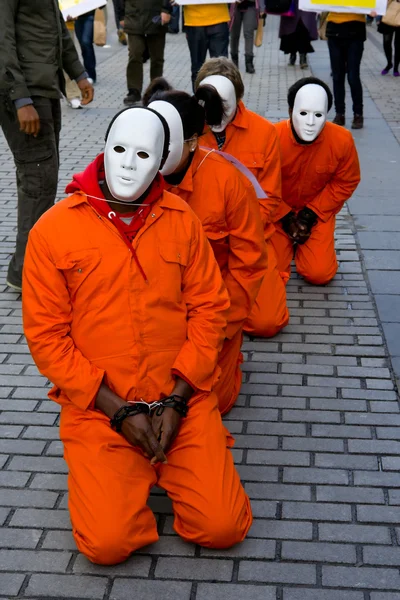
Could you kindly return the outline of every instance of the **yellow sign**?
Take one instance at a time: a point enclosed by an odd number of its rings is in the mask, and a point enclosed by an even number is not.
[[[80,0],[59,0],[59,6],[61,11],[65,10],[77,5],[82,1]]]
[[[311,4],[325,5],[342,7],[351,8],[356,8],[374,9],[376,5],[376,0],[310,0]]]

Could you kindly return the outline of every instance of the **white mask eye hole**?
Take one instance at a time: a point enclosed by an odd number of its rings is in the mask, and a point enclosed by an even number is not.
[[[323,116],[323,114],[319,112],[314,114],[316,115],[315,116],[318,118],[322,118]]]
[[[147,159],[149,158],[149,154],[143,151],[139,151],[137,154],[138,157],[142,159]]]
[[[305,111],[300,111],[300,115],[302,116],[306,116],[307,114],[307,112]]]
[[[125,152],[125,148],[121,147],[123,146],[116,145],[118,146],[114,146],[113,150],[117,153],[123,153]]]

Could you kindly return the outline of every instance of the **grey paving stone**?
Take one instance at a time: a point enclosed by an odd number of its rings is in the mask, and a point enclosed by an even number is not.
[[[341,484],[346,485],[348,482],[348,475],[346,471],[337,469],[321,469],[317,468],[285,467],[284,470],[283,481],[286,483],[305,483],[328,484]]]
[[[281,466],[286,465],[301,465],[306,466],[310,465],[310,455],[305,452],[275,451],[274,450],[248,450],[247,459],[248,464],[262,464],[277,465]]]
[[[237,545],[230,549],[219,550],[215,549],[201,548],[200,552],[201,556],[208,557],[213,556],[217,557],[242,558],[256,558],[268,560],[275,558],[276,548],[276,544],[274,540],[260,539],[251,539],[247,538],[242,543]]]
[[[0,507],[0,525],[3,525],[7,518],[10,512],[10,510],[11,509],[7,508]]]
[[[254,519],[248,535],[252,538],[258,538],[275,539],[280,540],[285,539],[312,540],[312,522],[302,522],[260,519]]]
[[[356,550],[355,546],[348,544],[344,544],[316,542],[283,541],[282,546],[282,558],[285,560],[294,560],[306,562],[339,563],[347,563],[352,564],[356,563]]]
[[[334,411],[302,410],[283,410],[283,420],[285,421],[319,423],[340,423],[340,415]]]
[[[255,518],[263,518],[274,519],[276,516],[278,503],[277,501],[257,500],[252,500],[251,504],[253,516]]]
[[[42,550],[38,551],[34,551],[9,549],[0,549],[0,571],[13,571],[32,572],[36,571],[43,572],[56,572],[65,571],[71,557],[70,552],[51,552]]]
[[[313,410],[326,410],[343,411],[341,412],[350,411],[356,411],[363,412],[367,410],[366,400],[358,400],[350,399],[352,400],[334,399],[324,399],[310,399],[310,408]]]
[[[41,425],[53,425],[56,419],[56,415],[31,412],[9,412],[5,411],[0,414],[0,423],[14,423],[24,425],[36,424]],[[34,405],[37,403],[33,403]],[[23,409],[19,409],[22,411]]]
[[[18,507],[28,507],[53,508],[58,497],[58,494],[52,492],[42,491],[6,489],[1,491],[1,502],[3,506]]]
[[[316,570],[314,565],[304,565],[296,563],[284,563],[249,561],[244,560],[240,562],[238,580],[241,581],[257,581],[269,583],[280,583],[307,584],[316,584]]]
[[[342,425],[312,425],[312,434],[317,437],[349,438],[372,438],[372,433],[369,427]]]
[[[369,400],[384,401],[382,400],[392,401],[397,400],[395,391],[375,390],[369,390],[361,389],[363,390],[342,389],[342,396],[345,398],[359,398]]]
[[[368,565],[393,566],[397,567],[400,563],[400,548],[397,546],[385,546],[378,548],[374,546],[363,546],[363,562]]]
[[[284,450],[314,451],[317,452],[343,452],[344,448],[344,443],[342,440],[334,439],[323,439],[303,437],[298,438],[294,437],[290,438],[285,437],[282,442]]]
[[[85,557],[81,554],[79,554],[73,566],[73,572],[79,574],[100,575],[115,576],[120,575],[124,576],[129,575],[135,577],[147,577],[149,574],[151,563],[151,558],[147,556],[143,556],[135,554],[123,563],[106,567],[92,563]]]
[[[351,508],[349,505],[339,504],[323,504],[312,502],[283,502],[282,518],[284,519],[303,520],[344,522],[352,520]]]
[[[242,481],[247,481],[260,482],[269,481],[274,482],[278,481],[278,469],[277,467],[249,465],[237,465],[237,469]]]
[[[199,584],[196,596],[196,600],[242,600],[246,599],[257,600],[276,600],[276,589],[272,587],[250,585],[234,584]]]
[[[114,583],[111,591],[110,600],[132,600],[132,589],[135,593],[135,596],[141,600],[158,600],[162,598],[166,600],[190,600],[191,592],[191,583],[186,582],[151,581],[131,578],[129,579],[123,579],[117,578]]]
[[[389,487],[400,487],[400,474],[396,472],[397,473],[383,472],[379,472],[355,471],[354,474],[354,482],[356,486],[366,486]]]
[[[55,474],[39,473],[34,476],[33,480],[30,485],[31,490],[32,489],[57,490],[63,491],[67,489],[67,475],[59,474]]]
[[[362,567],[322,566],[322,581],[323,585],[334,587],[353,587],[369,589],[391,589],[398,590],[400,585],[400,576],[398,570],[394,569],[382,569]]]
[[[395,295],[391,294],[379,294],[374,295],[377,305],[381,321],[386,322],[400,322],[400,296]],[[396,251],[396,256],[398,262],[398,254]],[[387,255],[387,252],[383,253]]]
[[[24,471],[28,469],[33,471],[42,472],[65,473],[67,472],[67,467],[65,462],[62,458],[44,457],[13,456],[8,469],[17,471],[21,470]]]
[[[357,506],[357,520],[360,522],[393,523],[398,524],[400,521],[400,507],[376,506],[369,505],[367,506]]]
[[[28,481],[30,477],[30,473],[14,472],[4,471],[0,471],[0,488],[17,488],[24,487]]]
[[[297,409],[306,408],[306,400],[294,397],[283,397],[279,396],[270,398],[266,396],[250,396],[250,406],[257,408],[261,407],[270,408],[295,408]]]
[[[341,600],[338,594],[337,590],[315,589],[303,588],[298,589],[292,588],[284,589],[283,594],[283,600]],[[342,598],[346,600],[364,600],[364,596],[363,592],[358,592],[346,590],[342,592]]]
[[[42,439],[59,440],[59,431],[58,427],[54,426],[49,427],[41,426],[29,426],[23,434],[23,438],[32,439]]]
[[[330,541],[358,543],[386,544],[390,544],[391,542],[390,532],[388,527],[356,524],[346,524],[320,523],[318,527],[320,540],[325,541]]]
[[[10,573],[0,573],[0,586],[1,594],[5,594],[9,596],[16,596],[18,595],[24,580],[24,574]]]
[[[9,425],[0,425],[0,437],[3,438],[18,438],[21,433],[23,429],[23,427],[21,426]]]
[[[76,550],[76,545],[72,535],[72,531],[49,530],[51,531],[47,531],[45,539],[43,540],[42,547],[43,549],[52,550],[50,549],[59,550],[69,550],[73,551]]]
[[[35,549],[42,534],[42,531],[38,529],[18,529],[9,527],[0,528],[0,532],[1,548],[20,549],[24,548],[29,549]]]
[[[91,600],[102,600],[107,586],[108,581],[106,577],[101,577],[79,576],[68,574],[56,574],[52,575],[40,574],[35,574],[30,579],[26,593],[41,598],[46,598],[51,597],[72,599],[73,598],[83,598]]]
[[[306,501],[311,499],[311,490],[309,486],[303,485],[291,485],[268,483],[270,484],[258,483],[246,483],[245,488],[250,497],[257,499],[257,498],[273,500],[302,500]]]
[[[338,468],[357,469],[378,470],[379,466],[377,457],[369,455],[364,456],[360,455],[350,455],[342,453],[344,454],[316,454],[315,459],[315,464],[317,467]]]
[[[160,557],[157,563],[155,574],[155,578],[178,579],[186,579],[198,581],[231,581],[233,569],[233,560],[208,559],[204,558],[199,559],[187,558]]]
[[[400,442],[383,440],[349,440],[349,452],[351,453],[392,454],[400,454]]]
[[[261,455],[266,453],[255,449],[262,449],[276,450],[278,447],[278,437],[246,434],[247,435],[235,435],[235,448],[244,448],[253,449],[255,450],[249,450],[248,455]],[[255,462],[254,460],[248,460],[249,463]],[[274,454],[272,452],[267,454]]]
[[[69,515],[66,510],[54,510],[19,508],[21,509],[17,509],[11,520],[10,526],[21,527],[43,527],[58,529],[70,529],[71,525]]]
[[[247,424],[247,430],[249,434],[271,435],[294,436],[305,436],[306,432],[306,428],[305,424],[301,423],[286,423],[280,422],[278,423],[258,422],[249,421]]]

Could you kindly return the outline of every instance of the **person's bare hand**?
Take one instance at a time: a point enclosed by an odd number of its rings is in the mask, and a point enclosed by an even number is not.
[[[143,413],[138,414],[127,418],[123,421],[121,431],[129,443],[142,449],[145,455],[151,460],[151,464],[155,464],[158,462],[166,464],[167,460],[163,450],[162,446],[157,439],[152,427],[152,422],[149,416]]]
[[[171,19],[171,15],[168,13],[162,12],[161,15],[161,24],[164,25],[168,24],[169,23]]]
[[[81,102],[82,105],[86,105],[93,101],[94,93],[94,89],[92,85],[88,80],[89,79],[83,79],[79,81],[78,80],[77,84],[81,92],[82,99]]]
[[[20,126],[20,131],[25,133],[29,135],[37,136],[40,130],[40,119],[38,113],[32,104],[30,104],[17,109],[17,114]]]
[[[119,23],[119,24],[122,29],[124,29],[125,25],[124,19],[123,21],[122,19]]]
[[[179,431],[181,417],[175,409],[166,407],[160,416],[155,413],[152,418],[152,426],[155,436],[160,442],[162,448],[165,454],[166,453],[175,439]],[[153,465],[154,458],[152,462]]]

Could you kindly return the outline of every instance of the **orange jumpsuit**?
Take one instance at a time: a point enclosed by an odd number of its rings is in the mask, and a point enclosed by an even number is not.
[[[228,547],[244,539],[252,521],[250,506],[227,446],[229,434],[222,424],[215,393],[210,392],[217,375],[217,357],[223,342],[229,299],[217,265],[199,220],[181,199],[164,191],[132,243],[147,279],[147,283],[117,229],[90,206],[84,193],[77,193],[57,204],[40,219],[30,233],[24,268],[23,313],[25,332],[32,354],[40,371],[55,384],[49,396],[62,405],[60,433],[69,470],[69,506],[74,536],[79,550],[95,563],[114,564],[124,560],[135,550],[158,539],[155,517],[146,504],[151,486],[157,483],[165,489],[173,502],[175,530],[183,539],[209,547]],[[139,449],[130,445],[122,435],[112,430],[105,414],[91,408],[102,380],[123,399],[151,402],[172,391],[174,384],[173,372],[179,374],[195,388],[187,418],[182,419],[180,431],[168,453],[168,464],[152,467]]]
[[[235,119],[226,127],[226,140],[221,150],[229,153],[242,162],[256,177],[268,198],[259,202],[268,254],[268,269],[250,315],[245,324],[244,330],[251,335],[265,337],[272,337],[288,324],[289,316],[286,300],[286,283],[290,274],[279,271],[274,249],[270,241],[275,229],[276,214],[281,202],[281,173],[279,143],[274,126],[264,118],[249,110],[240,101]],[[202,138],[201,144],[217,150],[218,146],[213,132],[208,130]]]
[[[296,247],[295,258],[297,272],[312,284],[321,285],[328,283],[336,274],[338,266],[334,244],[335,216],[356,189],[360,180],[360,170],[357,152],[351,132],[328,121],[321,133],[313,143],[305,145],[297,142],[292,131],[290,120],[275,124],[280,140],[282,168],[282,202],[278,212],[279,220],[291,211],[297,212],[307,206],[318,215],[318,221],[312,229],[311,235],[305,243]],[[280,222],[271,240],[276,251],[280,270],[289,270],[293,254],[293,242],[283,230]]]
[[[218,362],[222,374],[214,389],[218,397],[220,410],[223,415],[233,407],[240,390],[242,379],[240,364],[244,361],[240,352],[243,326],[250,313],[267,269],[267,254],[257,200],[253,187],[245,176],[227,160],[213,152],[197,148],[193,157],[191,164],[182,181],[178,186],[170,186],[170,190],[185,200],[200,219],[213,249],[229,294],[231,303],[225,341]]]

